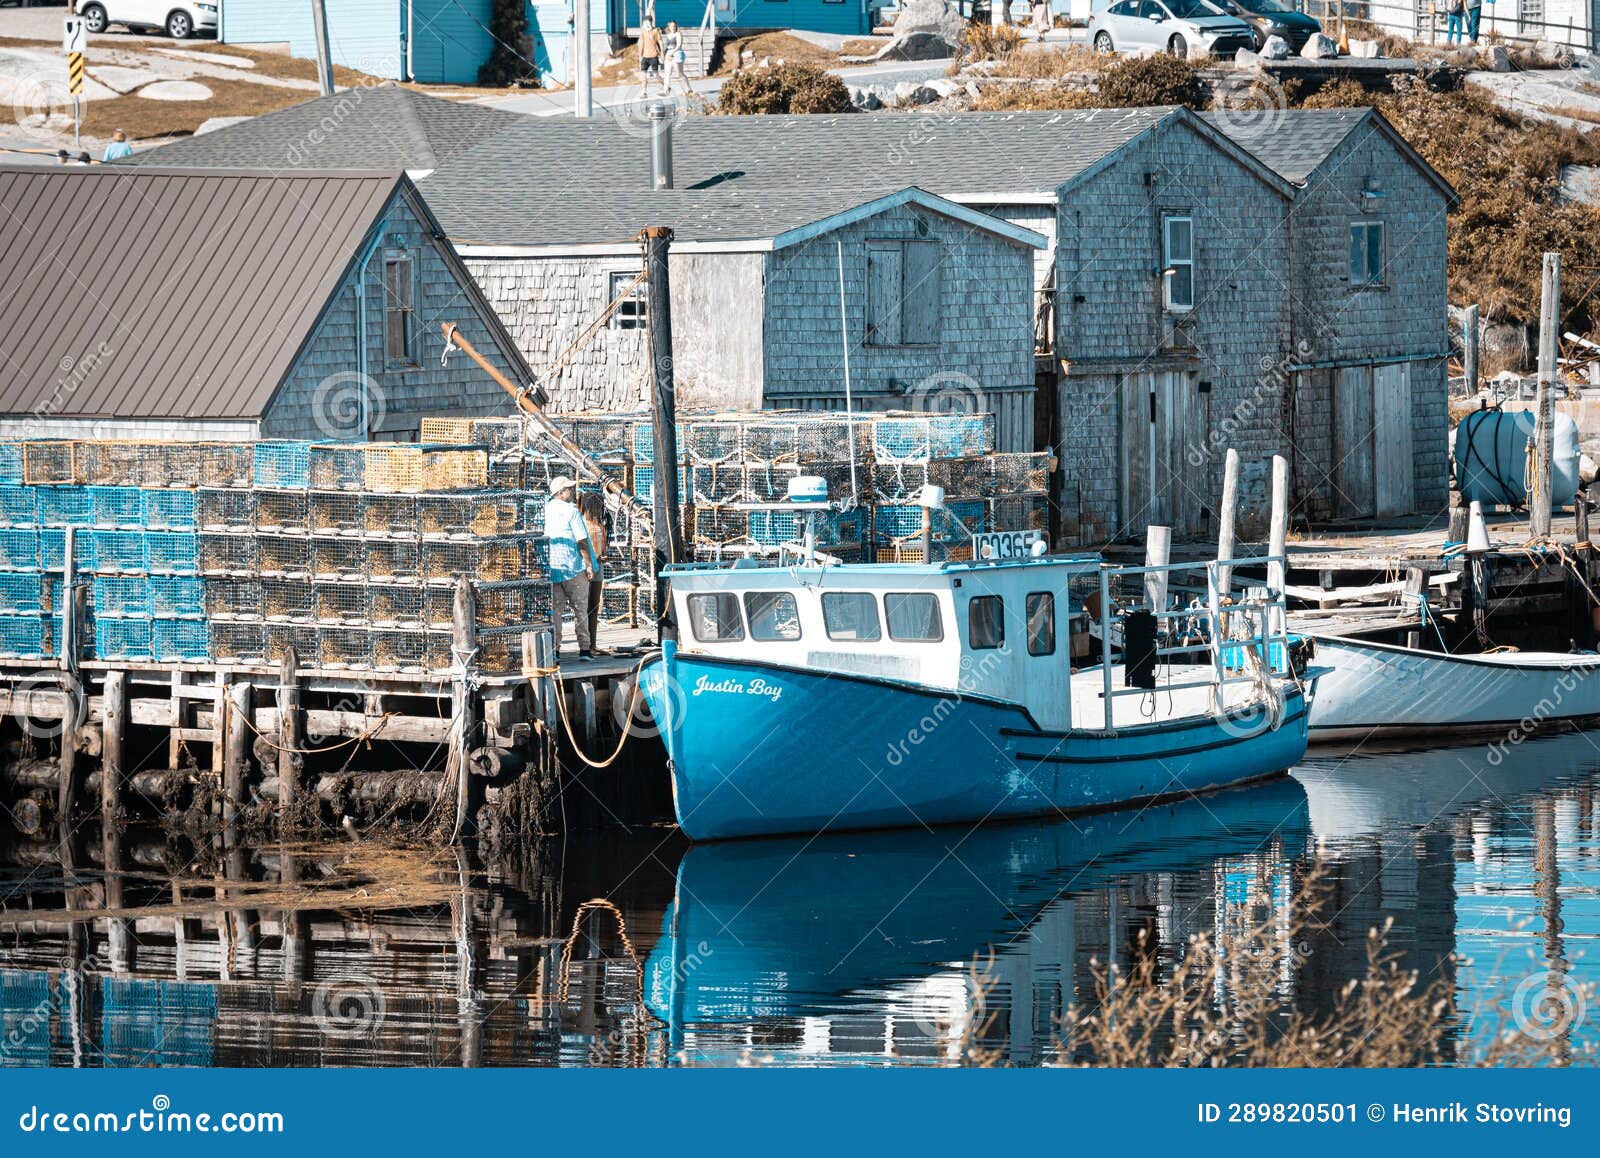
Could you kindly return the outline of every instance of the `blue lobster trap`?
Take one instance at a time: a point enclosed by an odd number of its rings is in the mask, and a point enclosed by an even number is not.
[[[253,477],[256,487],[292,489],[305,489],[309,486],[310,454],[311,443],[306,441],[277,440],[257,443],[254,449]]]
[[[34,572],[0,572],[0,614],[33,613],[45,610],[44,576]]]
[[[144,525],[144,502],[142,489],[135,487],[113,486],[92,486],[87,488],[91,520],[94,526],[104,528],[142,529]]]
[[[192,530],[195,526],[196,505],[195,492],[191,490],[165,489],[146,489],[143,494],[144,510],[144,526],[151,530]]]
[[[38,524],[47,527],[86,526],[91,522],[92,507],[88,488],[76,485],[58,485],[36,487],[36,507]]]
[[[96,575],[93,582],[93,605],[96,616],[114,618],[147,616],[150,612],[150,591],[148,578],[142,575]]]
[[[185,618],[158,618],[151,623],[151,654],[153,659],[159,662],[202,660],[210,655],[210,625],[205,619]]]
[[[148,660],[152,654],[151,620],[147,618],[125,618],[96,616],[93,622],[94,651],[99,659]]]
[[[196,574],[198,570],[197,536],[195,532],[185,531],[151,531],[144,534],[146,556],[149,569],[153,572],[190,575]]]
[[[206,594],[205,581],[196,575],[152,574],[148,579],[148,610],[152,616],[181,618],[204,617],[206,613]]]

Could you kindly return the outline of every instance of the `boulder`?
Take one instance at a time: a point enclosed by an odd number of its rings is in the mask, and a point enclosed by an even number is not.
[[[1350,44],[1350,57],[1360,59],[1378,59],[1381,53],[1381,45],[1379,41],[1375,40],[1351,39]]]
[[[882,60],[923,60],[948,59],[957,53],[958,47],[945,40],[941,34],[933,31],[919,30],[894,39],[873,59]]]
[[[981,95],[981,88],[976,81],[968,81],[965,85],[965,91],[968,97],[976,101]]]
[[[1287,41],[1282,37],[1274,35],[1268,37],[1259,53],[1260,59],[1270,61],[1286,60],[1292,55],[1292,51]]]
[[[958,55],[964,43],[965,22],[955,5],[946,0],[902,0],[895,20],[892,39],[877,55],[877,59],[906,60],[943,59]]]
[[[901,106],[914,106],[932,103],[940,99],[939,95],[929,84],[903,81],[896,84],[893,92],[895,104]]]
[[[1315,60],[1336,58],[1338,54],[1338,46],[1336,41],[1324,34],[1317,33],[1308,38],[1300,53],[1301,58]]]
[[[963,86],[954,79],[946,77],[939,77],[926,82],[926,87],[934,91],[938,100],[948,99],[963,91]]]
[[[1501,73],[1509,73],[1512,69],[1512,64],[1508,48],[1505,44],[1491,44],[1484,53],[1490,71]]]
[[[1256,68],[1262,59],[1257,53],[1247,49],[1239,49],[1234,58],[1234,65],[1239,68]]]

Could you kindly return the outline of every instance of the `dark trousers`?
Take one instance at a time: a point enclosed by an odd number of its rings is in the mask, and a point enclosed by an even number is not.
[[[598,642],[599,623],[603,602],[604,579],[597,576],[589,582],[588,593],[588,614],[589,636],[592,645]]]
[[[1466,17],[1467,35],[1470,41],[1474,45],[1478,43],[1480,32],[1480,24],[1482,11],[1481,7],[1467,8],[1465,13]]]
[[[569,608],[572,612],[578,647],[581,652],[592,651],[593,641],[589,608],[590,582],[583,574],[553,584],[553,621],[556,649],[559,653],[562,640],[564,615]]]

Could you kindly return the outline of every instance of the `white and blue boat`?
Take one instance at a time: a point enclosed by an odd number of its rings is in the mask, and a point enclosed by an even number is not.
[[[1308,683],[1293,669],[1278,596],[1243,601],[1218,610],[1217,563],[1111,568],[1095,557],[1051,557],[1002,561],[761,567],[676,566],[667,571],[680,637],[641,669],[642,691],[668,751],[678,823],[695,840],[951,823],[1078,812],[1188,796],[1282,773],[1306,751]],[[1112,659],[1075,670],[1073,653],[1086,651],[1084,602],[1097,606],[1101,639],[1130,638],[1129,663]],[[1170,609],[1164,591],[1185,574],[1205,580],[1206,600]],[[1146,605],[1146,586],[1163,594]]]

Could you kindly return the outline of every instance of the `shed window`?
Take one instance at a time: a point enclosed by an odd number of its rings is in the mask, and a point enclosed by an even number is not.
[[[974,650],[1003,648],[1005,642],[1003,600],[998,596],[977,596],[968,603],[968,637],[969,647]]]
[[[934,240],[869,241],[867,251],[867,344],[879,346],[934,345],[940,341],[942,306],[942,245]]]
[[[890,639],[904,642],[937,642],[943,639],[942,622],[936,597],[926,593],[890,593],[883,596]]]
[[[1055,653],[1055,623],[1053,594],[1048,592],[1035,592],[1027,595],[1025,603],[1028,651],[1031,656],[1047,656]]]
[[[415,343],[415,289],[414,266],[410,255],[403,252],[386,254],[384,261],[385,305],[385,357],[389,364],[417,364]]]
[[[744,639],[744,629],[737,596],[729,593],[691,595],[688,601],[691,626],[695,639],[701,642],[719,642],[738,641]]]
[[[867,642],[881,640],[881,629],[875,597],[867,592],[834,592],[822,594],[822,606],[825,629],[830,639]]]
[[[639,329],[647,326],[647,302],[644,282],[633,284],[639,274],[629,271],[620,271],[609,274],[609,300],[617,303],[610,322],[612,329]]]
[[[801,636],[796,599],[789,592],[748,592],[744,598],[751,639],[762,642],[798,640]]]
[[[1354,286],[1375,285],[1382,284],[1384,277],[1384,223],[1377,221],[1353,222],[1350,228],[1350,284]]]
[[[1173,215],[1163,218],[1163,306],[1169,312],[1187,312],[1195,307],[1195,289],[1192,216],[1184,215]]]

